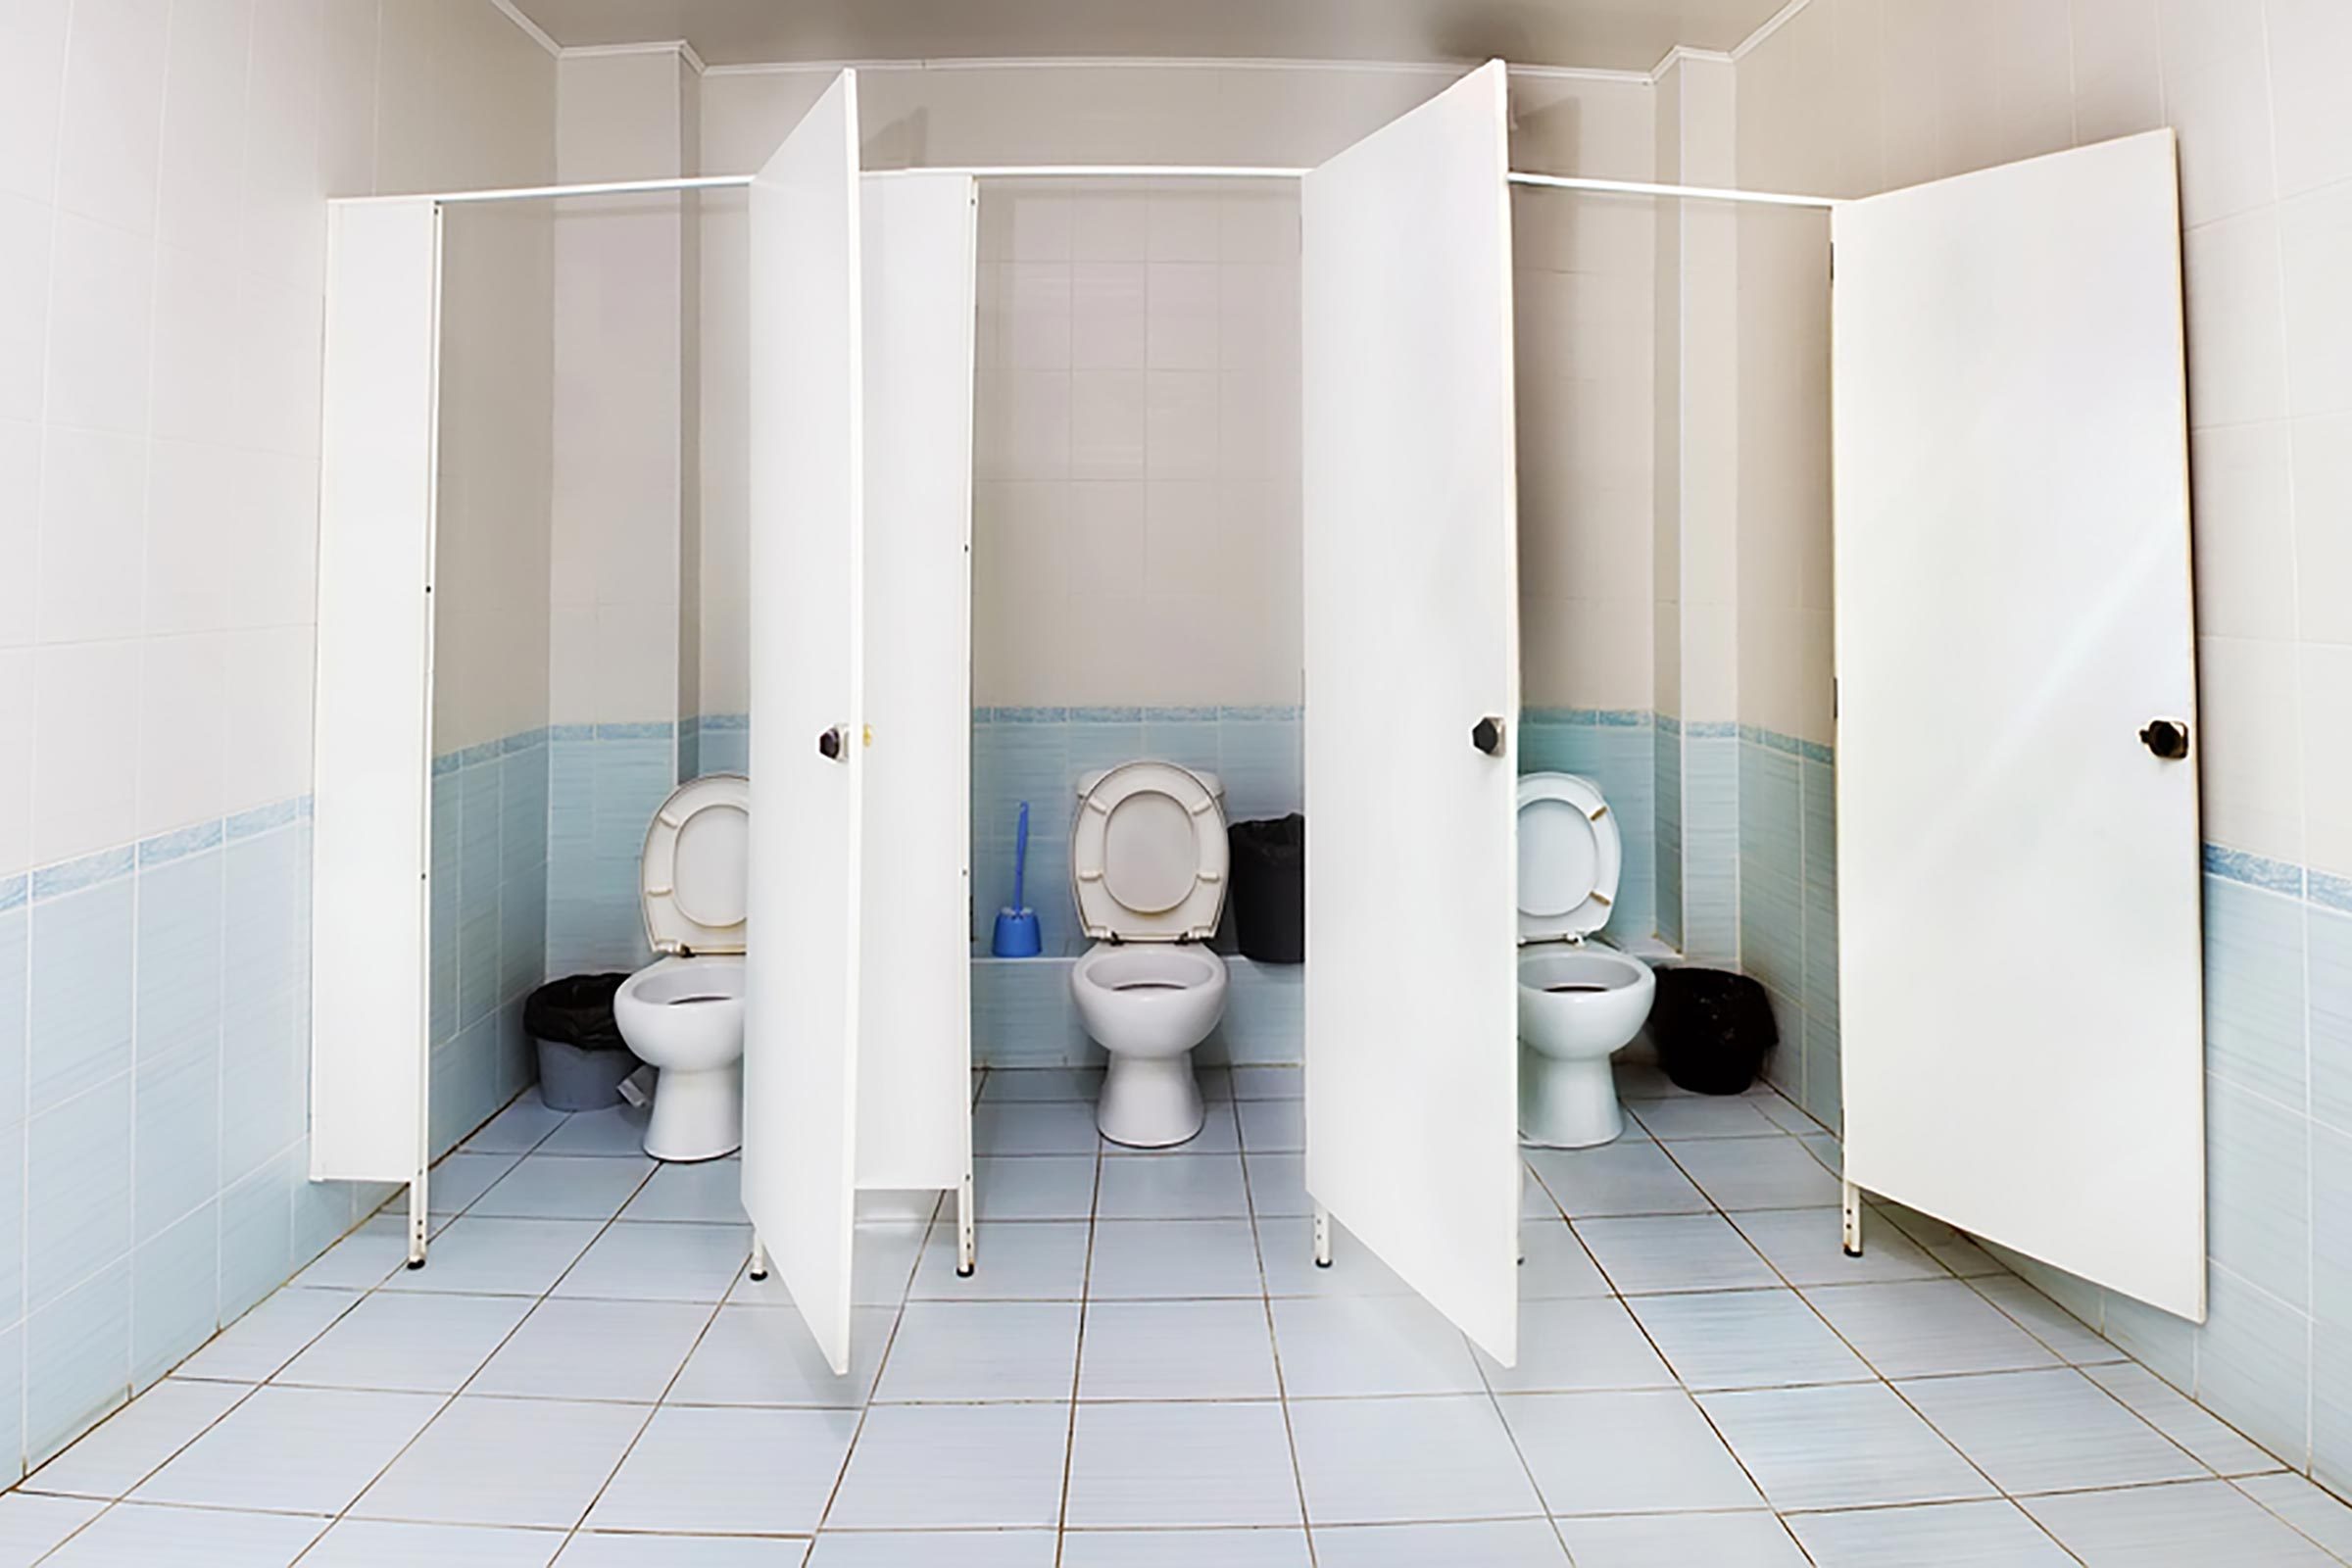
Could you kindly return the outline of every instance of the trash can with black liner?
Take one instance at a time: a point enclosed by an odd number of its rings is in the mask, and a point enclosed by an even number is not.
[[[1242,955],[1256,961],[1297,964],[1304,959],[1304,817],[1295,812],[1280,818],[1233,822],[1228,827],[1231,891],[1237,944]]]
[[[1752,1086],[1777,1039],[1777,1028],[1764,986],[1749,976],[1701,967],[1675,966],[1657,969],[1654,1000],[1646,1026],[1663,1071],[1678,1087],[1701,1095],[1738,1095]]]
[[[523,1028],[537,1043],[541,1096],[550,1108],[567,1111],[602,1109],[619,1102],[619,1083],[642,1064],[624,1044],[615,1019],[612,998],[628,976],[618,973],[570,975],[541,985],[525,999]]]

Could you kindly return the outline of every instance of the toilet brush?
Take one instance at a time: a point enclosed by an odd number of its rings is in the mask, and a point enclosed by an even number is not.
[[[1029,820],[1029,805],[1024,801],[1019,808],[1016,831],[1015,876],[1011,906],[1001,908],[996,917],[992,947],[993,955],[1002,957],[1018,957],[1039,956],[1042,946],[1038,917],[1024,903],[1025,866]]]

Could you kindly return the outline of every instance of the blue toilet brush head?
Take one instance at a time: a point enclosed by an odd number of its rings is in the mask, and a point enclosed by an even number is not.
[[[1025,866],[1030,807],[1024,801],[1019,808],[1016,830],[1015,875],[1011,905],[1001,909],[996,918],[992,947],[993,955],[1002,957],[1037,956],[1043,949],[1037,914],[1024,904]]]

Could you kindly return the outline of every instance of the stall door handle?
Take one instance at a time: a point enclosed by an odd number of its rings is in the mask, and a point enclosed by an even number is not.
[[[2168,719],[2154,719],[2139,732],[2139,739],[2158,760],[2180,760],[2189,755],[2189,737],[2187,727],[2180,721]]]
[[[1500,756],[1504,745],[1504,721],[1499,717],[1489,715],[1478,720],[1471,730],[1472,745],[1478,750],[1492,757]]]
[[[837,724],[819,733],[816,742],[818,754],[829,760],[843,761],[847,754],[846,728]]]

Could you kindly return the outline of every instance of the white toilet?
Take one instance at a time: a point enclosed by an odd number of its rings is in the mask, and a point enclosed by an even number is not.
[[[1590,938],[1606,923],[1618,888],[1622,850],[1617,824],[1597,787],[1588,779],[1567,773],[1534,773],[1520,778],[1518,789],[1518,1009],[1520,1046],[1520,1127],[1525,1142],[1543,1147],[1581,1148],[1605,1144],[1620,1136],[1623,1123],[1610,1057],[1637,1035],[1646,1019],[1656,986],[1648,964]]]
[[[1203,1105],[1189,1054],[1223,1016],[1227,985],[1225,960],[1203,945],[1216,931],[1224,900],[1229,850],[1217,777],[1162,762],[1133,761],[1081,779],[1071,840],[1073,889],[1082,928],[1095,945],[1073,965],[1070,983],[1077,1011],[1089,1035],[1108,1053],[1108,1066],[1098,1108],[1098,1125],[1104,1138],[1131,1147],[1163,1148],[1188,1142],[1203,1125]]]
[[[650,944],[661,957],[626,980],[613,999],[617,1026],[632,1052],[660,1071],[643,1148],[656,1159],[701,1161],[730,1153],[741,1146],[749,780],[739,774],[713,774],[684,783],[669,795],[650,824],[641,858],[642,908]]]

